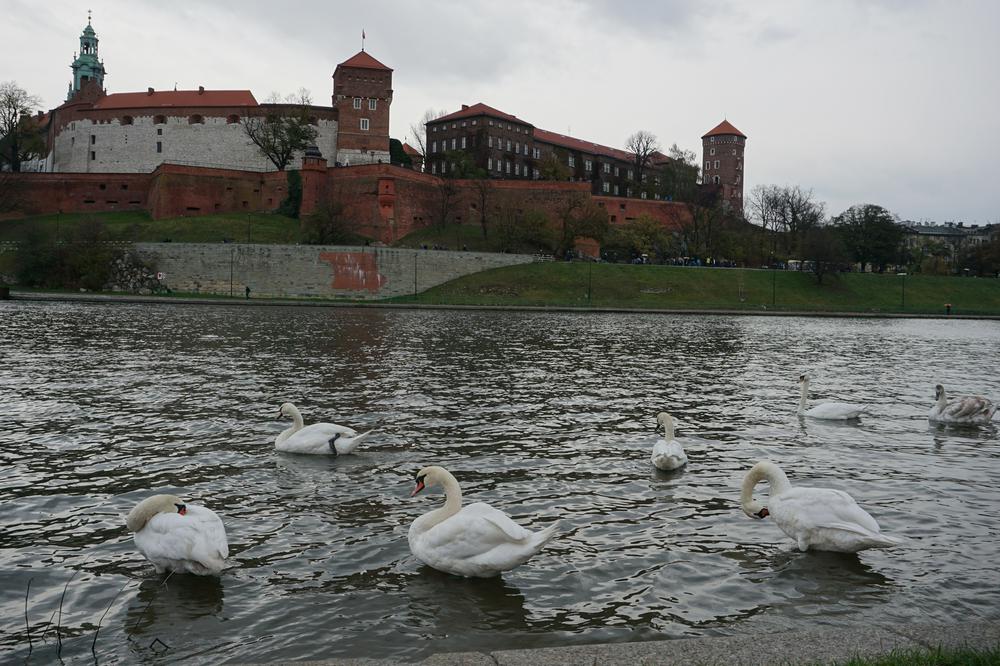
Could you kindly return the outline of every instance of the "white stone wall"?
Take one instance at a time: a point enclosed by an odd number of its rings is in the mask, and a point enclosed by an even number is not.
[[[390,155],[388,151],[363,151],[356,149],[343,149],[338,154],[336,160],[329,160],[331,167],[335,162],[339,162],[345,166],[355,166],[364,164],[379,163],[390,163]]]
[[[204,124],[189,124],[188,116],[176,117],[167,116],[166,123],[154,124],[154,116],[134,116],[133,125],[122,125],[118,119],[102,123],[88,120],[72,122],[55,137],[51,160],[51,170],[55,172],[114,173],[151,173],[161,162],[168,162],[207,167],[274,171],[275,167],[246,136],[240,123],[228,123],[225,116],[204,116]],[[319,119],[317,145],[331,165],[335,162],[337,151],[337,121]],[[301,167],[301,156],[296,156],[289,166],[295,169]],[[157,152],[157,141],[161,142],[162,152]]]

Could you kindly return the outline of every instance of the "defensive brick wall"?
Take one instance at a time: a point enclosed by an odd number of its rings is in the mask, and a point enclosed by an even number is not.
[[[164,285],[177,292],[244,296],[249,286],[252,297],[310,297],[366,299],[381,299],[420,292],[459,277],[492,268],[533,262],[535,258],[530,255],[433,251],[374,247],[226,244],[140,243],[135,246],[140,255],[154,263]]]

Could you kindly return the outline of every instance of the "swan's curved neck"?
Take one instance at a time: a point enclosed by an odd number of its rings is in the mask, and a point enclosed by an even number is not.
[[[785,473],[776,465],[768,461],[761,461],[756,464],[747,474],[743,482],[741,490],[741,504],[744,511],[749,515],[756,515],[764,507],[763,503],[753,500],[753,490],[760,481],[765,480],[769,483],[769,496],[777,495],[789,489],[791,485]]]
[[[426,530],[443,521],[460,511],[462,506],[462,494],[460,486],[454,476],[449,472],[443,471],[441,484],[446,496],[446,500],[444,506],[426,514],[420,519],[423,524],[423,529]]]
[[[801,386],[801,392],[800,401],[798,409],[798,413],[800,414],[806,411],[808,398],[808,388],[809,384],[808,380],[804,380],[800,382]]]
[[[945,391],[942,389],[938,398],[937,403],[939,410],[944,410],[947,406],[947,397]]]
[[[672,417],[668,416],[664,419],[663,424],[665,431],[665,439],[669,441],[674,439],[674,422]]]
[[[304,422],[300,412],[294,405],[290,405],[289,411],[293,420],[293,424],[291,432],[296,432],[304,427]]]

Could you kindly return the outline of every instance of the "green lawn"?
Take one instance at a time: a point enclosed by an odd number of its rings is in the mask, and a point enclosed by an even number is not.
[[[220,242],[224,240],[274,244],[297,243],[300,237],[299,220],[281,215],[268,213],[223,213],[210,215],[153,220],[144,212],[125,212],[68,214],[37,216],[28,218],[0,221],[0,241],[22,241],[30,227],[42,228],[56,238],[72,238],[75,227],[88,220],[103,221],[113,239],[137,242]]]
[[[809,273],[740,269],[725,269],[573,262],[543,262],[495,269],[460,278],[417,295],[397,299],[403,302],[454,304],[512,305],[688,309],[802,310],[809,311],[943,313],[948,302],[954,314],[1000,314],[1000,279],[908,275],[844,274],[837,278],[827,277],[820,286]]]
[[[879,657],[863,658],[859,657],[839,664],[838,666],[995,666],[1000,664],[1000,648],[982,651],[972,650],[948,650],[939,648],[931,650],[907,651],[898,650]]]

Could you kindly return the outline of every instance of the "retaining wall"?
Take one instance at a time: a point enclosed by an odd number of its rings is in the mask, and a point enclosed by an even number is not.
[[[135,248],[143,257],[154,262],[158,271],[163,274],[161,283],[175,292],[182,292],[244,296],[246,287],[251,289],[251,297],[307,297],[369,299],[380,299],[416,293],[459,277],[497,267],[529,263],[536,259],[531,255],[437,251],[371,247],[232,244],[138,243]]]

